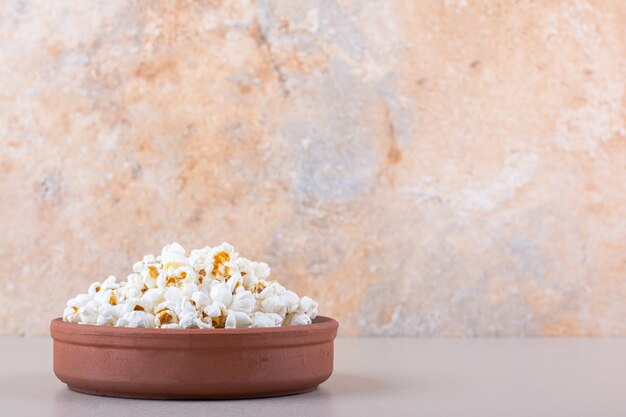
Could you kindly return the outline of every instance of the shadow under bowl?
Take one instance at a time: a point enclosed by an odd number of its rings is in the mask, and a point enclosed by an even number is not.
[[[311,325],[284,327],[236,329],[148,329],[98,326],[66,323],[60,318],[52,320],[50,329],[53,340],[53,366],[55,375],[72,390],[97,395],[132,398],[161,399],[226,399],[267,397],[301,393],[311,391],[331,376],[333,369],[333,346],[338,327],[337,320],[319,315]]]

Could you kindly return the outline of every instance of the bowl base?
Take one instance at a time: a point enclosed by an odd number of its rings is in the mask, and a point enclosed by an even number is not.
[[[289,390],[265,393],[258,393],[223,395],[217,395],[208,393],[204,394],[193,394],[189,395],[181,394],[168,394],[121,392],[105,390],[96,390],[68,385],[69,389],[76,392],[90,395],[133,399],[162,400],[225,400],[244,399],[265,398],[292,395],[301,394],[314,391],[318,388],[318,385],[302,389]]]

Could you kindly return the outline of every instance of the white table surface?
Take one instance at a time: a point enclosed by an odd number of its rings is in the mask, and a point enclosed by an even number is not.
[[[535,417],[542,416],[626,416],[626,339],[421,339],[387,338],[337,339],[335,350],[335,370],[333,376],[312,393],[268,399],[229,401],[150,401],[96,397],[70,391],[53,375],[51,342],[49,338],[0,337],[0,417],[34,416],[135,417],[186,416],[256,416],[459,416],[496,417],[517,416]]]

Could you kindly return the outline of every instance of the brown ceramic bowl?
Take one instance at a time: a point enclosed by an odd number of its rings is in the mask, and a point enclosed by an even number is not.
[[[266,397],[309,392],[331,376],[333,368],[333,344],[339,324],[332,318],[318,316],[311,325],[286,327],[247,329],[144,329],[109,327],[65,323],[59,318],[53,320],[50,327],[54,350],[54,374],[72,390],[90,394],[121,397],[161,399],[220,399]]]

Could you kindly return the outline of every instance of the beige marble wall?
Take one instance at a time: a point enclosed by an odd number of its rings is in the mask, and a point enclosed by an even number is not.
[[[189,248],[229,241],[245,256],[270,262],[276,277],[299,292],[319,298],[323,313],[339,318],[344,335],[497,336],[626,335],[626,3],[620,0],[574,1],[198,1],[9,1],[0,2],[0,299],[0,334],[46,334],[50,318],[60,315],[66,299],[109,273],[125,277],[133,261],[175,239]]]

